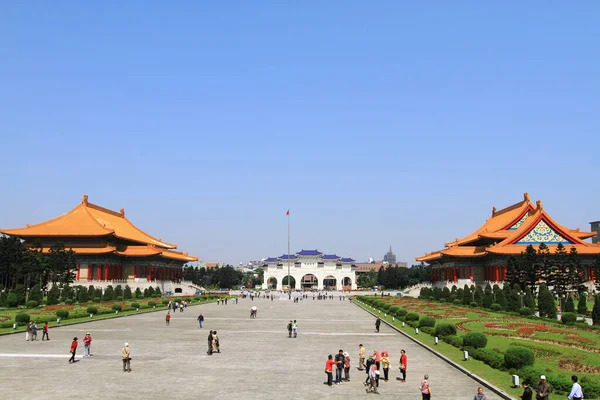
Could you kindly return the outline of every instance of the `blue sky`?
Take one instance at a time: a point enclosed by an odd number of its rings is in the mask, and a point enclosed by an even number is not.
[[[0,227],[18,227],[47,220],[71,209],[87,192],[91,202],[117,210],[124,206],[129,218],[141,228],[204,260],[234,263],[287,252],[286,210],[291,209],[292,249],[313,248],[365,261],[370,255],[380,260],[390,244],[401,260],[413,261],[415,256],[441,248],[445,242],[470,233],[488,218],[494,205],[500,208],[520,201],[525,190],[540,200],[559,223],[588,230],[590,221],[600,219],[599,198],[600,52],[600,2],[584,1],[573,4],[546,1],[518,2],[362,2],[349,0],[321,2],[206,2],[184,1],[173,4],[137,1],[119,2],[6,2],[0,5],[0,158],[4,169],[0,199]]]

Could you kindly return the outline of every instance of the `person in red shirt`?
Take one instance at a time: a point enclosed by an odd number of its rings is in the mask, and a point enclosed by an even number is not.
[[[166,325],[170,325],[170,322],[171,316],[169,311],[166,315]]]
[[[42,340],[43,342],[45,337],[48,341],[49,339],[49,338],[48,334],[49,328],[48,322],[46,322],[43,327],[43,333]]]
[[[92,339],[90,334],[88,331],[85,336],[83,340],[84,346],[84,357],[87,356],[91,356],[91,345]]]
[[[400,371],[402,374],[402,379],[399,381],[403,382],[406,382],[407,359],[407,356],[404,349],[401,350],[400,365]]]
[[[332,386],[332,372],[333,366],[337,365],[337,362],[333,360],[333,356],[329,354],[325,367],[325,371],[327,375],[327,384],[328,386]]]
[[[70,348],[71,358],[69,359],[69,363],[73,362],[74,364],[75,360],[76,351],[78,344],[78,338],[76,337],[74,337],[73,341]]]

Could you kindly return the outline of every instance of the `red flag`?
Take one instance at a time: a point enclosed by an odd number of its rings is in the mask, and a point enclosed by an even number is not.
[[[286,213],[286,216],[289,216],[290,214],[289,208]]]

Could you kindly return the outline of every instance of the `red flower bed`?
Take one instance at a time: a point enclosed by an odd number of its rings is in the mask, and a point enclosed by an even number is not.
[[[0,322],[6,322],[10,320],[11,320],[11,318],[6,316],[0,316]]]
[[[538,325],[536,325],[534,329],[537,331],[543,332],[547,332],[549,330],[548,326]]]
[[[518,335],[523,336],[533,336],[535,332],[534,329],[530,328],[519,328],[516,332]]]
[[[567,335],[569,336],[565,336],[565,338],[570,340],[586,344],[596,344],[596,341],[593,340],[588,338],[583,337],[576,335]]]
[[[76,307],[73,305],[54,305],[52,306],[47,306],[43,309],[46,311],[55,311],[61,309],[72,310]]]

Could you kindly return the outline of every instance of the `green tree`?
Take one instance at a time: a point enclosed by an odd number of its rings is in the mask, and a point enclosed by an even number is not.
[[[135,289],[135,292],[134,296],[135,298],[139,298],[143,296],[141,289],[139,287]]]
[[[362,288],[368,288],[372,287],[377,286],[377,280],[378,272],[372,270],[365,273],[361,273],[358,277],[358,286]]]
[[[106,301],[110,301],[114,299],[115,295],[114,289],[112,285],[108,285],[105,290],[104,293],[103,300]]]
[[[538,254],[532,245],[528,245],[525,251],[520,258],[521,279],[521,283],[529,287],[533,293],[535,292],[538,284],[539,276]]]
[[[566,302],[565,300],[564,307],[564,312],[568,312],[573,313],[575,312],[575,308],[574,301],[571,295],[567,295]]]
[[[552,294],[545,284],[541,284],[539,289],[538,302],[538,309],[540,317],[545,317],[553,319],[557,318],[556,308]]]
[[[578,302],[577,311],[578,313],[582,315],[586,315],[587,313],[587,296],[584,294],[580,294]]]
[[[572,292],[582,293],[586,291],[585,281],[586,281],[585,273],[585,269],[582,264],[581,259],[576,249],[573,245],[570,250],[568,257],[568,289]]]
[[[117,285],[114,290],[114,298],[116,299],[118,297],[123,297],[123,290],[121,285]]]
[[[160,287],[157,286],[155,289],[155,296],[157,297],[161,297],[162,295],[162,293]]]
[[[493,303],[493,294],[491,285],[489,283],[485,285],[484,295],[481,303],[483,308],[487,308],[489,309]]]
[[[535,298],[529,287],[526,287],[524,291],[525,292],[524,305],[532,310],[534,310],[537,308]]]
[[[63,301],[67,299],[70,299],[75,300],[74,292],[72,287],[71,286],[67,284],[62,284],[64,285],[61,285],[62,290],[61,294],[62,298]]]
[[[468,285],[465,284],[463,290],[463,296],[462,301],[463,305],[468,305],[473,301],[473,296],[471,293],[471,291]]]
[[[600,325],[600,295],[596,295],[594,304],[593,309],[591,315],[593,321],[593,325],[597,325],[596,326]]]
[[[15,294],[17,298],[17,304],[20,305],[24,305],[26,301],[26,290],[24,285],[20,284],[16,285],[13,291]]]
[[[131,299],[132,297],[132,293],[131,289],[127,284],[123,292],[123,298],[126,299]]]
[[[507,302],[506,298],[505,293],[496,283],[493,287],[493,293],[495,297],[495,303],[499,304],[502,308],[504,310],[506,310],[507,306]]]
[[[482,308],[483,297],[484,299],[484,294],[482,289],[481,286],[477,286],[474,293],[473,298],[474,296],[474,302],[476,302],[480,308],[481,306]]]
[[[569,283],[568,260],[568,255],[562,243],[559,243],[555,251],[554,258],[554,265],[552,269],[552,273],[547,281],[547,285],[552,285],[552,291],[555,296],[559,298],[563,296],[567,293]]]
[[[148,288],[145,288],[143,292],[143,296],[144,298],[148,298],[149,296],[149,292]]]
[[[154,297],[155,291],[154,293],[154,288],[150,286],[147,290],[148,290],[148,294],[147,296],[145,295],[147,297]]]
[[[519,258],[521,257],[516,257],[512,255],[508,257],[507,263],[506,276],[506,280],[505,285],[507,281],[512,287],[512,286],[521,282],[522,278],[521,264]]]
[[[76,269],[76,264],[75,253],[71,250],[66,250],[62,242],[56,242],[50,246],[48,257],[48,264],[50,279],[53,283],[58,283],[66,284],[74,282],[75,276],[74,270]]]
[[[507,310],[509,311],[518,312],[522,306],[521,305],[521,298],[519,294],[521,291],[520,285],[518,284],[514,284],[511,291],[509,296],[507,299]]]
[[[597,255],[595,259],[593,268],[595,285],[597,291],[600,292],[600,255]]]
[[[49,291],[48,290],[47,300],[47,304],[50,305],[55,305],[59,303],[59,299],[60,293],[58,285],[52,285]]]
[[[101,287],[99,287],[95,289],[94,294],[94,298],[98,298],[102,300],[103,298],[103,291]]]
[[[43,300],[43,292],[42,292],[40,284],[36,284],[30,289],[27,300],[29,301],[33,300],[38,302],[38,304],[42,304]]]
[[[447,302],[450,299],[451,293],[450,289],[448,287],[444,287],[442,291],[442,298],[446,300]]]
[[[86,286],[81,286],[77,287],[77,301],[81,302],[79,303],[86,302],[87,302],[89,298],[88,295],[89,295],[88,291],[89,290],[84,287]]]

